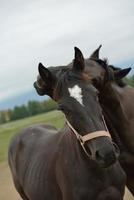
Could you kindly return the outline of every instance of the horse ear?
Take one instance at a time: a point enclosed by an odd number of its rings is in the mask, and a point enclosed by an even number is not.
[[[49,94],[47,95],[52,96],[52,94],[51,94],[53,91],[54,87],[56,83],[56,79],[57,80],[55,75],[47,68],[42,65],[42,63],[39,63],[38,68],[39,74],[44,82],[44,83],[46,86],[47,93],[45,94]]]
[[[99,51],[102,46],[101,44],[95,51],[91,54],[90,59],[99,59]]]
[[[44,81],[45,82],[52,78],[52,75],[50,71],[45,67],[44,67],[42,63],[39,63],[38,68],[39,73],[41,77]]]
[[[42,63],[39,63],[38,67],[39,73],[41,77],[44,81],[45,82],[52,80],[54,77],[54,75],[49,71],[51,70],[49,70],[45,67],[44,67]]]
[[[130,72],[131,68],[126,68],[124,69],[119,70],[115,71],[114,70],[114,75],[115,79],[122,79],[123,78]]]
[[[79,48],[75,47],[74,46],[75,53],[75,57],[73,63],[73,69],[79,71],[83,71],[85,67],[84,58],[82,53]]]

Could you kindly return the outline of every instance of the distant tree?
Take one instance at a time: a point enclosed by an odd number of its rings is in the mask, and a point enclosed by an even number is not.
[[[27,105],[27,108],[30,116],[38,114],[42,112],[43,112],[42,107],[40,102],[36,101],[29,101]]]
[[[48,112],[57,108],[57,103],[54,101],[50,99],[48,100],[43,102],[42,104],[43,110],[44,112]]]
[[[20,107],[20,110],[22,118],[24,118],[28,116],[29,116],[29,112],[28,111],[27,106],[23,105]]]
[[[49,100],[41,102],[35,101],[29,101],[27,105],[17,106],[16,106],[12,109],[5,110],[0,112],[0,124],[2,124],[6,122],[15,120],[24,118],[30,116],[36,115],[36,114],[48,112],[52,110],[56,109],[57,105],[53,100],[49,99]]]
[[[131,75],[130,84],[130,85],[134,87],[134,74],[132,77]]]
[[[7,122],[11,120],[11,115],[12,111],[13,110],[10,109],[6,110],[6,120]]]
[[[127,77],[123,80],[129,85],[133,87],[134,87],[134,75],[133,75],[129,77]]]
[[[21,105],[23,106],[15,106],[13,110],[11,112],[11,120],[15,120],[27,117],[29,114],[29,113],[25,105]]]
[[[0,124],[2,124],[6,122],[6,120],[5,111],[1,111],[0,114]]]

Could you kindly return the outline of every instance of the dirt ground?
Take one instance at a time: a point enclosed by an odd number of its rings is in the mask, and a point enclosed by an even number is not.
[[[21,199],[17,193],[13,185],[12,179],[11,176],[7,163],[6,164],[5,162],[0,164],[0,200],[21,200]],[[129,191],[126,188],[126,192],[124,200],[134,200],[134,199]]]
[[[0,200],[21,200],[21,199],[17,193],[13,185],[12,179],[11,176],[7,163],[0,163]]]

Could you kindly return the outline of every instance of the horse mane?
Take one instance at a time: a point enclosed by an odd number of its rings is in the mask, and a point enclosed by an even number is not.
[[[101,65],[103,66],[101,67],[105,67],[108,66],[108,59],[107,58],[101,59],[97,58],[99,59],[95,58],[90,58],[90,60],[92,60],[96,62]]]

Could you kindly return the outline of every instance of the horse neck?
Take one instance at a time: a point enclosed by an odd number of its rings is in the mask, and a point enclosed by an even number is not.
[[[66,151],[66,153],[77,154],[77,156],[79,155],[80,157],[81,151],[80,147],[79,142],[75,134],[68,125],[67,123],[66,123],[62,131],[61,131],[63,136],[62,138],[62,142],[64,145],[64,147]]]
[[[133,102],[134,96],[134,88],[129,86],[121,87],[120,87],[116,85],[114,85],[114,88],[119,97],[120,101],[126,116],[129,118],[131,114],[131,117],[134,117],[134,106]]]
[[[62,133],[65,133],[61,135],[64,135],[62,139],[63,148],[64,148],[66,156],[68,156],[73,159],[77,159],[77,160],[80,164],[82,162],[86,163],[88,160],[88,166],[90,161],[90,165],[93,165],[92,160],[87,159],[87,156],[81,146],[80,143],[77,138],[75,134],[68,125],[67,123],[66,123],[63,130],[62,129]]]
[[[123,141],[126,135],[126,131],[125,130],[127,129],[128,121],[127,113],[125,111],[124,107],[123,107],[121,91],[119,90],[124,90],[115,84],[113,83],[111,83],[107,85],[101,93],[100,91],[100,102],[103,109],[104,113],[109,119],[112,124],[114,130],[118,133],[120,138],[121,138]]]
[[[120,120],[122,119],[125,123],[128,129],[129,124],[129,120],[130,118],[134,118],[134,106],[133,102],[134,96],[134,89],[132,87],[128,86],[121,87],[114,83],[112,84],[111,85],[111,86],[109,90],[109,94],[111,90],[112,92],[110,93],[115,95],[111,95],[112,97],[112,101],[110,102],[114,101],[112,102],[117,102],[117,103],[119,107],[119,111],[117,108],[115,111]]]

